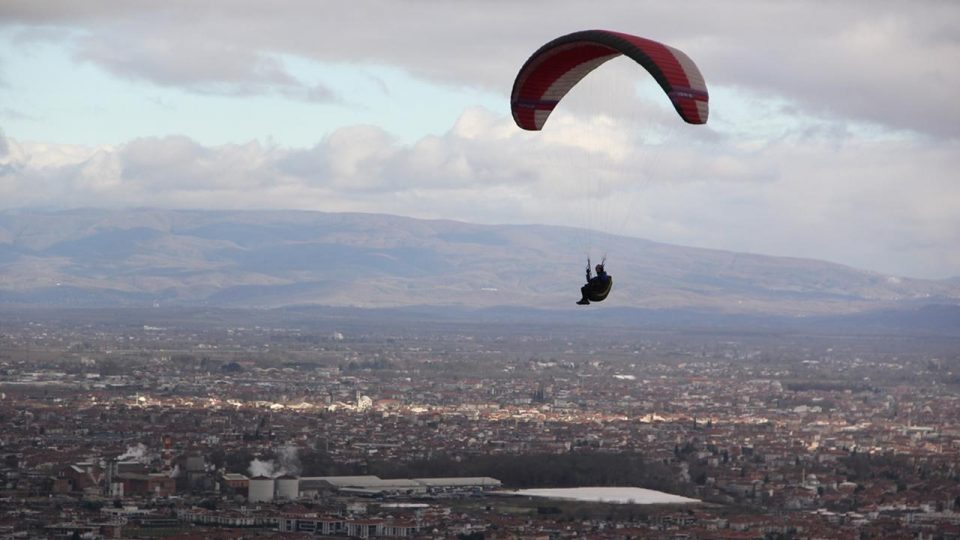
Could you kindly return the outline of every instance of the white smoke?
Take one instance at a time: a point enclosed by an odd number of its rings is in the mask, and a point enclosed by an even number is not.
[[[261,476],[272,478],[285,474],[283,470],[275,464],[273,460],[266,460],[264,461],[257,458],[252,460],[248,468],[249,473],[251,478]]]
[[[146,464],[152,459],[147,454],[147,447],[142,443],[135,444],[137,445],[128,446],[125,453],[117,457],[117,461],[127,461],[125,462],[133,461]]]
[[[286,475],[295,476],[299,476],[302,470],[302,466],[298,456],[299,450],[296,446],[289,445],[280,448],[277,456],[277,460],[262,460],[258,458],[253,459],[248,467],[248,471],[251,477],[263,476],[273,478]]]
[[[285,474],[293,476],[299,476],[302,471],[302,465],[299,458],[299,448],[292,445],[288,445],[281,448],[278,457],[281,468],[285,470]]]

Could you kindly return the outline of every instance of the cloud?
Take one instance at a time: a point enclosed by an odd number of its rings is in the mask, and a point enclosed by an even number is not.
[[[26,120],[33,121],[36,120],[30,116],[12,108],[7,107],[0,109],[0,119],[3,119],[15,121],[22,121]]]
[[[201,35],[189,35],[176,38],[145,26],[132,31],[125,27],[123,32],[109,32],[106,37],[96,34],[88,34],[77,40],[77,58],[97,65],[120,77],[145,80],[161,86],[178,87],[201,94],[215,94],[233,96],[244,96],[277,94],[291,99],[315,102],[334,102],[340,100],[334,91],[320,84],[302,82],[290,73],[281,59],[268,53],[250,49],[242,43],[210,40]]]
[[[959,164],[957,143],[944,143],[931,147],[906,144],[896,141],[854,142],[840,151],[822,141],[798,145],[792,141],[781,141],[764,148],[762,152],[741,157],[755,176],[755,181],[734,181],[750,177],[737,172],[725,182],[694,182],[651,185],[643,205],[645,235],[682,244],[710,247],[735,245],[738,251],[825,259],[863,268],[907,275],[944,277],[956,273],[960,259],[956,248],[960,245],[960,221],[955,217],[960,209],[960,190],[947,171]],[[724,178],[717,160],[703,164],[714,178]]]
[[[0,177],[13,174],[15,172],[15,168],[13,164],[9,162],[10,146],[2,130],[0,130]]]
[[[574,1],[512,3],[483,1],[439,2],[380,0],[342,3],[290,1],[265,4],[252,0],[205,2],[202,8],[189,1],[146,3],[107,1],[71,2],[12,0],[4,3],[4,24],[63,29],[46,39],[61,39],[77,34],[76,55],[118,75],[198,92],[236,94],[277,93],[298,99],[337,99],[328,89],[297,81],[280,59],[285,55],[331,64],[392,65],[418,77],[446,85],[475,87],[508,93],[516,70],[535,49],[557,35],[587,28],[613,28],[645,35],[685,49],[698,63],[710,84],[782,99],[807,112],[954,138],[960,135],[960,109],[951,93],[960,83],[956,60],[960,55],[960,3],[927,1],[920,6],[894,1],[824,2],[816,0],[782,3],[747,0],[726,2],[690,1],[681,9],[671,4],[626,0],[605,2],[602,9]]]
[[[270,49],[256,48],[237,27],[220,36],[215,28],[226,27],[224,18],[213,12],[211,21],[204,21],[203,14],[191,13],[182,6],[171,5],[160,9],[144,5],[137,7],[130,3],[92,2],[81,10],[68,6],[54,6],[41,2],[23,5],[13,2],[8,18],[0,26],[19,23],[11,39],[22,52],[46,43],[66,44],[71,48],[75,60],[92,64],[120,78],[147,82],[165,87],[177,87],[194,93],[231,96],[278,95],[291,99],[314,102],[334,102],[340,99],[331,89],[320,84],[301,81],[291,74],[281,57]]]
[[[213,92],[221,85],[238,93],[252,93],[261,85],[290,86],[295,82],[277,59],[249,50],[242,45],[204,40],[201,35],[174,40],[168,35],[137,31],[139,35],[133,40],[129,34],[110,34],[106,36],[88,34],[78,41],[78,58],[92,62],[120,76],[146,79],[161,85],[182,86]]]
[[[960,4],[928,2],[923,9],[909,9],[903,4],[879,2],[866,9],[859,3],[831,4],[827,10],[824,4],[797,2],[757,4],[753,15],[726,27],[727,33],[714,32],[702,39],[705,48],[697,57],[710,81],[786,98],[810,113],[870,122],[898,129],[908,129],[939,136],[958,137],[960,109],[950,97],[951,89],[960,84],[960,72],[954,66],[960,54],[960,35],[956,31],[960,18]]]
[[[941,277],[960,273],[960,191],[953,174],[960,166],[960,141],[862,137],[846,129],[800,127],[776,139],[756,141],[712,135],[709,130],[683,126],[668,132],[635,124],[630,118],[582,117],[557,110],[556,129],[536,134],[515,129],[511,119],[479,108],[466,111],[446,133],[405,144],[373,125],[342,128],[311,148],[284,148],[254,142],[206,147],[186,137],[142,138],[114,148],[30,144],[7,138],[7,174],[0,177],[0,200],[3,207],[58,206],[274,209],[377,212],[485,223],[542,223],[586,227],[673,243],[761,253],[818,258],[896,274]]]

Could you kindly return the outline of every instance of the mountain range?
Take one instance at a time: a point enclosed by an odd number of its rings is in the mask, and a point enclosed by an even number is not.
[[[691,310],[716,313],[800,316],[849,314],[960,303],[960,279],[930,280],[896,277],[822,261],[684,247],[563,227],[532,225],[480,225],[444,220],[424,220],[387,215],[296,211],[221,211],[134,209],[121,210],[79,209],[75,210],[10,210],[0,212],[0,305],[67,307],[206,306],[232,308],[272,308],[310,305],[377,308],[412,306],[503,307],[586,309],[635,308],[650,310]],[[608,270],[614,278],[614,291],[605,303],[585,308],[574,305],[583,279],[585,238],[608,252]]]

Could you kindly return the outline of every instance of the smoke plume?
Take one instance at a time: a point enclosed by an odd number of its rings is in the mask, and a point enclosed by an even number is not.
[[[117,461],[126,461],[128,462],[133,461],[146,464],[150,461],[150,456],[147,455],[147,448],[142,442],[128,447],[125,453],[117,457]]]
[[[295,476],[299,476],[302,470],[302,466],[298,456],[299,450],[296,446],[289,445],[280,448],[278,452],[276,460],[262,460],[258,458],[252,460],[248,468],[248,471],[251,477],[263,476],[274,478],[285,475]]]

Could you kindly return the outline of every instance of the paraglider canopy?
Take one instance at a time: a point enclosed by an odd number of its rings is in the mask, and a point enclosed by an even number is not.
[[[694,62],[680,50],[642,37],[605,30],[589,30],[572,33],[555,39],[537,50],[525,63],[516,77],[511,96],[511,109],[517,125],[525,130],[540,130],[553,110],[571,88],[593,70],[609,60],[622,55],[629,57],[645,68],[660,85],[683,120],[691,124],[705,124],[708,116],[708,93],[703,77]]]

